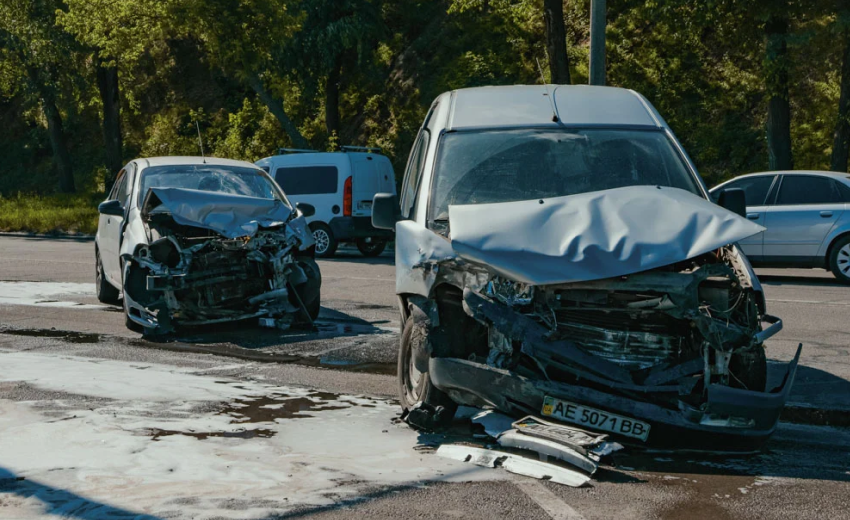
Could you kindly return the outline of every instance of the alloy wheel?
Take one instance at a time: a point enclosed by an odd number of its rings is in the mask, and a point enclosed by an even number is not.
[[[313,236],[316,243],[315,250],[317,254],[321,255],[327,252],[330,244],[330,238],[327,232],[323,229],[317,229],[313,231]]]
[[[847,243],[839,250],[836,258],[837,266],[839,271],[846,276],[850,277],[850,243]]]

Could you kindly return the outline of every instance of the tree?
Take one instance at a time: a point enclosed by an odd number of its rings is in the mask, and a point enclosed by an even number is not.
[[[284,103],[288,71],[279,66],[286,62],[282,58],[289,42],[298,27],[298,19],[290,11],[294,3],[283,0],[243,0],[237,3],[230,0],[174,0],[178,6],[171,14],[174,20],[180,21],[182,30],[187,34],[200,40],[211,62],[250,86],[277,119],[294,146],[302,149],[310,146],[295,123],[288,114]]]
[[[788,44],[789,23],[787,10],[778,9],[773,12],[769,12],[764,23],[764,30],[766,37],[766,48],[764,64],[765,81],[768,97],[768,111],[766,129],[769,159],[769,169],[774,170],[793,170],[793,160],[791,134],[791,107],[789,91],[789,67]]]
[[[124,162],[121,105],[122,89],[120,83],[119,64],[126,64],[128,73],[144,53],[152,38],[161,35],[166,24],[168,1],[150,0],[135,0],[123,2],[116,2],[109,0],[64,0],[68,9],[57,11],[57,23],[76,38],[92,57],[96,83],[101,105],[101,127],[103,139],[104,163],[108,172],[104,190],[109,191]]]
[[[546,37],[546,46],[548,54],[551,82],[557,84],[570,84],[571,82],[566,42],[566,31],[564,17],[563,0],[543,0],[543,15]]]
[[[25,95],[37,100],[45,119],[60,191],[68,193],[76,192],[74,174],[60,104],[60,99],[70,73],[67,67],[71,66],[72,54],[78,50],[75,40],[56,26],[56,11],[63,6],[60,2],[53,0],[4,0],[0,15],[0,46],[3,50],[5,60],[14,64],[23,83]]]
[[[840,95],[834,132],[830,167],[832,171],[848,172],[848,157],[850,153],[850,1],[844,0],[838,16],[839,32],[840,36],[839,40],[843,49],[840,76]]]
[[[368,0],[305,0],[299,8],[305,13],[300,29],[292,40],[286,55],[294,57],[291,61],[310,90],[315,90],[317,83],[324,82],[325,123],[328,136],[340,135],[340,96],[345,87],[343,83],[346,73],[350,74],[370,68],[373,62],[372,55],[384,31],[378,1]]]

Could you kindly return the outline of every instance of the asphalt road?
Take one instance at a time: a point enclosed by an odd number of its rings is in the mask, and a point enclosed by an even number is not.
[[[119,493],[93,479],[59,478],[68,467],[86,467],[86,459],[43,464],[5,461],[0,441],[0,518],[30,517],[67,507],[68,500],[79,504],[70,517],[95,518],[100,503],[123,506],[115,515],[145,513],[157,518],[223,517],[228,518],[360,517],[471,518],[842,518],[850,508],[850,429],[783,422],[763,453],[748,457],[723,458],[694,455],[623,453],[594,477],[590,486],[575,489],[488,470],[465,479],[424,472],[417,479],[400,482],[352,473],[329,481],[338,487],[353,486],[354,491],[324,492],[321,500],[280,504],[270,500],[279,489],[255,498],[252,506],[265,510],[217,506],[216,515],[198,509],[198,497],[209,491],[177,487],[132,501],[126,488]],[[392,255],[366,260],[355,251],[342,251],[337,258],[319,262],[324,277],[319,333],[286,332],[241,325],[191,331],[166,341],[150,342],[125,329],[119,308],[100,305],[93,296],[93,242],[85,240],[0,236],[0,403],[24,406],[47,422],[61,410],[104,410],[97,390],[57,389],[47,373],[44,382],[29,384],[27,357],[57,365],[56,372],[81,360],[115,364],[114,371],[145,368],[263,386],[251,391],[278,395],[280,387],[306,387],[337,395],[354,395],[389,403],[379,418],[391,435],[408,436],[406,426],[393,423],[394,374],[398,327]],[[789,361],[798,343],[805,344],[792,402],[799,415],[787,417],[799,423],[845,422],[850,405],[850,328],[847,324],[850,291],[821,270],[761,270],[770,312],[782,318],[786,328],[767,345],[771,360]],[[427,447],[440,439],[416,439],[424,467],[440,462]],[[138,407],[147,396],[128,396],[125,407]],[[3,378],[4,359],[18,361],[7,377]],[[211,420],[210,412],[195,412],[192,420]],[[237,443],[241,447],[267,440],[249,439]],[[64,501],[50,499],[60,492],[72,496]],[[192,446],[214,442],[197,437]],[[377,431],[373,445],[379,449],[382,441]],[[4,408],[0,408],[0,436],[3,428]],[[459,422],[457,430],[464,433],[469,426]],[[90,442],[101,442],[97,430]]]

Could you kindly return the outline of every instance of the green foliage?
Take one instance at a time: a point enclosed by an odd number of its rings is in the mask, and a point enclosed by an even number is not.
[[[101,201],[94,196],[76,195],[63,195],[43,196],[18,194],[7,198],[0,196],[0,231],[21,231],[45,234],[62,233],[95,234],[97,227],[98,220],[97,203]]]
[[[382,146],[400,175],[418,128],[431,101],[445,90],[491,84],[540,83],[537,61],[547,70],[541,0],[0,0],[0,154],[9,159],[0,175],[0,193],[54,193],[57,183],[46,120],[40,106],[45,94],[54,96],[63,118],[78,187],[89,192],[101,189],[104,177],[99,97],[94,63],[118,64],[125,157],[199,153],[196,124],[201,128],[206,154],[250,160],[261,158],[301,136],[315,149],[333,149],[342,144]],[[671,124],[709,183],[767,167],[765,127],[767,97],[778,66],[790,76],[794,162],[800,168],[827,168],[837,114],[842,50],[836,43],[850,16],[828,0],[705,0],[608,0],[608,82],[642,92]],[[589,1],[564,2],[572,81],[587,82]],[[764,23],[779,13],[789,16],[788,61],[768,60]],[[329,135],[326,123],[329,82],[339,86],[337,133]],[[280,114],[293,123],[288,130]]]

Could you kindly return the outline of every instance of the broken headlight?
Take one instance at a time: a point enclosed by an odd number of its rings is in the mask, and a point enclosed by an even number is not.
[[[523,306],[531,304],[534,294],[534,286],[524,283],[511,281],[497,276],[490,280],[486,287],[486,295],[509,306]]]

